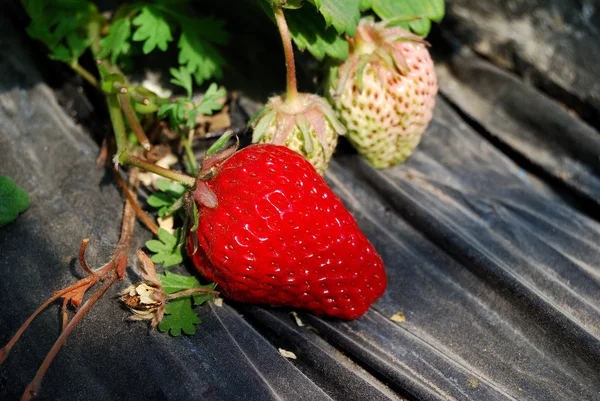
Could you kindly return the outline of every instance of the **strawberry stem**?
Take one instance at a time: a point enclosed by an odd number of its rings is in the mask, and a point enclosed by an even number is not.
[[[132,165],[161,176],[181,183],[192,188],[196,182],[194,178],[185,174],[176,172],[172,170],[164,168],[132,155],[128,151],[124,151],[119,154],[118,160],[120,163]]]
[[[100,289],[93,294],[76,313],[63,330],[44,360],[31,383],[27,387],[20,401],[27,401],[38,394],[41,386],[41,382],[47,370],[60,349],[66,342],[67,338],[75,327],[83,318],[104,293],[114,284],[118,277],[115,271],[113,272]]]
[[[117,96],[113,94],[107,94],[107,102],[109,113],[113,128],[115,136],[117,148],[117,152],[121,152],[127,148],[127,139],[123,117]]]
[[[79,252],[79,262],[82,268],[87,274],[91,276],[95,275],[95,272],[90,268],[85,259],[85,253],[87,246],[89,242],[89,238],[86,238],[82,240],[82,243]]]
[[[133,91],[129,91],[130,96],[132,97],[134,101],[143,105],[148,105],[152,102],[148,98],[136,92],[135,93],[135,88]]]
[[[110,69],[110,66],[107,60],[98,58],[98,54],[102,51],[102,47],[100,43],[101,39],[101,25],[102,21],[98,18],[94,18],[88,26],[88,30],[89,34],[92,39],[90,46],[93,56],[96,60],[98,65],[102,64],[102,65],[108,69]],[[102,80],[102,74],[100,70],[99,72]]]
[[[153,234],[156,235],[158,234],[158,227],[154,223],[146,214],[141,208],[130,191],[117,170],[113,169],[117,181],[126,197],[129,201],[131,205],[140,219]],[[83,261],[85,264],[85,261],[80,258],[80,263]]]
[[[164,214],[164,217],[170,216],[178,210],[182,208],[184,205],[184,196],[183,196],[179,198],[172,204],[172,205],[168,207]]]
[[[165,299],[170,300],[185,296],[192,294],[201,293],[208,293],[213,294],[218,296],[219,292],[214,290],[199,288],[190,288],[192,289],[183,290],[172,294],[166,295]]]
[[[26,329],[27,329],[34,319],[45,309],[56,300],[62,296],[67,292],[71,290],[70,287],[62,291],[55,293],[55,295],[51,297],[39,307],[30,316],[17,331],[13,336],[9,342],[0,350],[0,366],[8,355],[12,348],[17,342]]]
[[[286,99],[286,103],[292,103],[298,98],[298,94],[296,76],[294,56],[291,38],[282,7],[274,7],[274,13],[277,24],[282,41],[286,62],[287,80]]]
[[[68,288],[57,293],[33,314],[26,322],[27,326],[39,312],[53,301],[62,296],[66,296],[68,291],[72,291],[74,287],[92,284],[100,277],[105,280],[103,285],[79,308],[71,320],[64,326],[63,330],[46,356],[35,376],[22,395],[21,401],[28,401],[39,393],[43,378],[52,362],[74,328],[85,316],[94,305],[102,296],[117,280],[123,278],[133,237],[133,233],[135,225],[135,212],[128,197],[125,202],[121,230],[121,236],[110,261],[94,272],[94,276],[89,276]],[[129,184],[136,193],[139,185],[137,170],[133,168],[129,178]],[[84,252],[88,242],[84,240],[80,249],[80,260],[84,258]],[[5,356],[8,352],[5,347],[0,353],[0,357]],[[17,334],[22,334],[23,327]],[[67,310],[63,306],[63,313]],[[63,317],[63,324],[67,319]]]
[[[80,63],[75,62],[74,64],[70,64],[70,66],[73,70],[74,71],[94,87],[98,88],[99,86],[97,79],[86,69],[80,65],[78,64]]]
[[[121,93],[117,95],[120,106],[131,128],[142,146],[146,151],[150,150],[151,146],[149,141],[138,119],[136,114],[133,110],[130,103],[129,96],[127,93]]]
[[[122,151],[127,148],[127,144],[128,142],[123,119],[123,115],[116,95],[112,94],[108,94],[106,97],[107,105],[111,122],[115,136],[117,148],[117,153]],[[88,26],[89,33],[92,40],[90,47],[93,55],[96,59],[98,66],[102,65],[106,70],[110,71],[112,68],[107,60],[98,58],[97,55],[101,52],[102,48],[100,44],[101,36],[101,22],[97,17]],[[99,66],[98,71],[102,81],[104,78],[102,70]]]
[[[120,107],[118,98],[113,94],[107,94],[106,99],[107,105],[111,122],[115,136],[117,148],[117,153],[122,151],[127,148],[127,144],[128,142],[123,119],[123,115]],[[90,22],[88,29],[92,41],[90,46],[93,55],[96,59],[98,66],[102,65],[107,70],[111,71],[111,67],[107,60],[102,60],[96,56],[101,52],[102,48],[100,44],[101,36],[100,32],[101,28],[101,22],[98,18]],[[104,78],[102,70],[99,66],[98,71],[102,81]]]
[[[68,315],[67,308],[69,300],[68,298],[63,298],[62,309],[61,307],[62,313],[62,324],[61,326],[63,331],[65,329],[68,323]]]
[[[185,129],[181,134],[181,139],[187,158],[188,164],[188,168],[192,175],[195,176],[198,174],[199,166],[193,151],[192,146],[192,142],[194,134],[194,129]]]

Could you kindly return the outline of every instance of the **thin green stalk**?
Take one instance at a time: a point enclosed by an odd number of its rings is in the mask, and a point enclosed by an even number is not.
[[[190,171],[194,176],[197,175],[199,168],[198,164],[195,158],[191,145],[187,141],[183,140],[183,144],[186,154],[188,163],[188,167]]]
[[[128,143],[123,116],[116,94],[107,94],[107,102],[109,113],[113,128],[115,136],[117,148],[117,153],[127,149],[127,143]]]
[[[118,159],[120,163],[132,165],[161,176],[181,183],[187,186],[191,187],[195,186],[196,181],[193,177],[164,168],[132,155],[129,152],[125,151],[120,154]]]
[[[184,196],[183,196],[179,198],[165,211],[164,218],[173,214],[184,206]]]
[[[208,289],[198,288],[190,288],[192,289],[183,290],[172,294],[166,295],[166,299],[168,300],[177,299],[177,298],[193,294],[202,293],[209,293],[214,295],[218,295],[220,293],[217,291]]]
[[[189,138],[185,138],[185,134],[182,134],[182,141],[186,154],[191,172],[193,176],[197,175],[199,170],[199,166],[193,151],[191,144],[193,136],[193,130],[189,130],[188,137]]]
[[[100,33],[101,29],[101,23],[100,19],[96,18],[88,24],[89,33],[92,38],[92,42],[91,43],[90,48],[94,57],[97,58],[97,56],[102,50],[100,43],[101,37]],[[101,62],[107,70],[110,70],[110,65],[107,60],[103,59]]]
[[[296,76],[295,65],[292,42],[288,27],[286,22],[283,10],[281,7],[274,7],[274,11],[275,17],[282,41],[285,56],[287,76],[286,102],[292,103],[298,98],[298,94]]]
[[[113,88],[117,90],[120,94],[124,94],[128,93],[128,89],[126,85],[124,85],[119,82],[114,82],[113,84]]]
[[[136,114],[133,110],[130,103],[129,97],[127,93],[119,93],[117,97],[122,110],[126,117],[129,124],[143,148],[147,151],[150,150],[151,146],[149,141],[138,119]]]
[[[128,143],[122,114],[117,97],[113,93],[106,96],[108,109],[115,136],[117,147],[117,154],[127,148],[127,143]],[[94,56],[97,57],[101,50],[100,39],[100,30],[101,28],[99,19],[94,19],[89,25],[89,32],[92,38],[92,41],[90,47]],[[101,63],[109,71],[111,67],[107,60],[102,60]],[[101,70],[99,69],[101,79],[103,79]]]
[[[133,91],[129,91],[130,96],[138,103],[145,105],[149,105],[151,102],[149,101],[151,100],[146,97],[136,92],[135,89]]]
[[[84,79],[93,86],[97,88],[99,87],[97,79],[87,70],[76,62],[74,64],[70,64],[71,68]]]

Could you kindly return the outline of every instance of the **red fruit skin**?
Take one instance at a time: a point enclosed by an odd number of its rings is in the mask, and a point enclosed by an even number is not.
[[[216,195],[219,203],[214,209],[199,205],[198,249],[194,253],[192,233],[188,238],[188,253],[202,275],[218,284],[223,294],[231,299],[242,302],[278,305],[307,309],[318,315],[324,314],[348,320],[360,317],[385,291],[387,280],[382,260],[372,245],[361,231],[353,217],[310,163],[303,157],[283,146],[268,144],[247,146],[225,161],[214,177],[206,182]]]

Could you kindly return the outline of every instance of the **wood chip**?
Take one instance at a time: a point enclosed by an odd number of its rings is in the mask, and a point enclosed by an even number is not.
[[[304,327],[305,325],[296,312],[292,312],[290,313],[295,320],[296,324],[300,327]]]
[[[390,317],[390,321],[391,320],[395,322],[401,323],[406,321],[406,319],[405,315],[401,312],[397,312],[397,313]]]
[[[158,217],[157,220],[159,227],[167,231],[171,234],[175,234],[174,225],[174,218],[173,216],[170,216],[166,217]]]
[[[476,377],[472,376],[470,376],[467,381],[468,386],[472,388],[477,388],[479,385],[479,381]]]
[[[279,351],[282,356],[289,359],[297,359],[296,355],[293,352],[285,350],[281,348],[279,348]]]

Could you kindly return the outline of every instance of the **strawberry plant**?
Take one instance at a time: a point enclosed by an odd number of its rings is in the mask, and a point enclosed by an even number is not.
[[[382,260],[339,199],[322,178],[342,134],[376,167],[386,167],[404,160],[414,148],[431,117],[436,84],[423,38],[444,13],[443,0],[256,0],[256,6],[262,8],[281,38],[287,71],[285,92],[265,100],[265,106],[248,122],[253,144],[240,149],[232,143],[232,131],[215,141],[199,164],[192,147],[197,138],[198,121],[226,109],[228,94],[217,82],[228,71],[227,46],[233,40],[224,21],[202,14],[202,7],[194,7],[183,0],[161,0],[124,3],[111,12],[100,12],[92,1],[48,0],[22,0],[23,7],[31,20],[26,33],[45,44],[50,58],[65,64],[83,79],[88,87],[103,96],[112,131],[103,141],[97,164],[112,170],[125,198],[120,239],[109,262],[95,269],[86,263],[85,253],[89,240],[83,239],[78,258],[86,277],[56,292],[32,314],[0,353],[0,364],[34,318],[47,307],[62,298],[63,329],[24,394],[23,400],[37,395],[47,369],[73,329],[109,288],[125,277],[136,215],[157,238],[145,242],[149,255],[138,249],[137,254],[142,281],[122,291],[120,300],[131,310],[131,320],[149,320],[152,328],[175,335],[194,333],[200,320],[193,308],[212,300],[219,293],[237,301],[287,306],[344,319],[357,319],[385,292],[386,276]],[[297,90],[294,45],[331,68],[327,98]],[[133,82],[131,74],[146,54],[174,51],[167,81],[176,87],[177,96],[167,95],[163,87]],[[15,219],[29,204],[28,196],[6,177],[0,177],[0,225]],[[201,277],[172,273],[169,268],[190,258]],[[151,191],[145,211],[137,196],[141,184]],[[400,100],[396,92],[405,90],[414,97]],[[379,120],[370,111],[375,105],[384,118]],[[407,138],[412,142],[404,148],[396,143]],[[204,88],[202,96],[193,96],[199,87]],[[408,125],[419,125],[419,130],[409,131]],[[159,274],[154,263],[163,264]],[[68,304],[77,309],[70,314]]]

